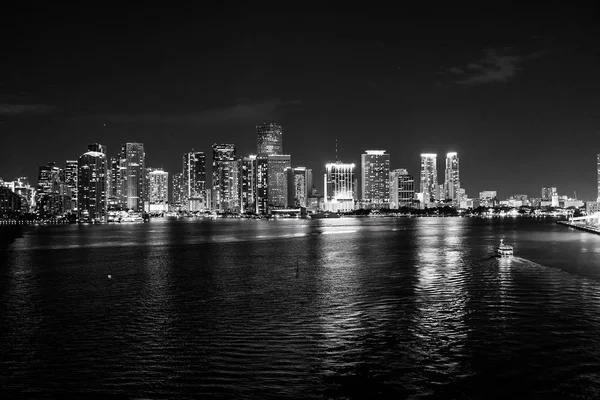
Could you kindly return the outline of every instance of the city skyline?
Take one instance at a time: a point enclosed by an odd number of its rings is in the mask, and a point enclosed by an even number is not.
[[[218,9],[209,17],[193,13],[130,9],[120,10],[129,17],[116,21],[110,12],[99,10],[82,23],[67,18],[66,8],[12,10],[23,23],[21,36],[14,37],[15,43],[6,52],[7,63],[0,66],[0,129],[4,141],[0,151],[0,176],[8,180],[21,175],[34,179],[37,166],[73,158],[86,143],[101,142],[113,150],[125,142],[144,142],[148,165],[177,172],[180,156],[192,148],[208,153],[214,142],[236,144],[238,154],[254,154],[256,145],[255,126],[273,119],[284,128],[285,154],[293,154],[295,165],[320,166],[335,160],[335,140],[339,143],[339,158],[358,165],[365,148],[384,148],[390,153],[390,169],[407,168],[413,175],[419,166],[419,153],[457,151],[463,159],[461,177],[468,193],[493,188],[503,195],[538,192],[538,186],[551,185],[589,200],[597,199],[592,163],[597,151],[592,145],[600,125],[596,96],[600,83],[595,71],[598,28],[589,12],[568,7],[555,10],[549,7],[531,12],[486,14],[481,10],[452,8],[398,16],[353,9],[288,12],[258,8]],[[251,22],[260,16],[274,21],[269,27],[261,27]],[[315,174],[316,186],[321,187],[322,174]]]

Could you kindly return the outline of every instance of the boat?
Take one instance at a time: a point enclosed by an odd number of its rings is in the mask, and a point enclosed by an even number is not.
[[[496,254],[498,257],[511,256],[513,255],[513,247],[509,245],[507,245],[503,243],[503,239],[500,240],[500,244],[496,249]]]

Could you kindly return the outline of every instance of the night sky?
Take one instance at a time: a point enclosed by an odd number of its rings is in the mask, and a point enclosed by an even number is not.
[[[586,200],[596,199],[596,154],[600,152],[600,16],[597,10],[568,8],[503,9],[490,10],[490,3],[479,9],[436,8],[432,3],[422,10],[395,8],[373,10],[317,6],[313,8],[199,7],[174,11],[127,8],[26,8],[5,10],[2,28],[3,47],[0,68],[0,176],[8,181],[25,174],[35,185],[38,165],[78,158],[92,141],[107,144],[110,157],[116,155],[121,143],[137,141],[145,144],[148,167],[162,167],[171,173],[181,172],[182,154],[192,149],[210,154],[212,143],[235,143],[238,156],[255,153],[255,125],[273,119],[284,127],[284,152],[292,155],[292,165],[312,168],[320,192],[325,163],[335,159],[335,142],[338,138],[340,160],[360,164],[360,154],[367,149],[386,149],[391,155],[391,168],[406,168],[417,177],[421,152],[437,152],[439,181],[443,180],[443,160],[448,151],[459,152],[461,183],[471,198],[483,190],[498,190],[501,199],[520,192],[539,198],[541,186],[557,186],[560,193]]]

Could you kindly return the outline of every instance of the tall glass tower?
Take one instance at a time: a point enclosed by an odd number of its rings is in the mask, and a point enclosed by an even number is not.
[[[257,156],[279,155],[283,155],[282,132],[282,127],[273,122],[269,122],[256,127],[257,133]]]
[[[182,202],[186,204],[189,199],[198,198],[206,200],[206,157],[204,152],[197,152],[194,151],[183,154],[183,161],[182,184],[183,191]]]
[[[108,165],[106,155],[104,152],[90,150],[79,157],[78,162],[77,174],[78,194],[77,212],[79,220],[92,222],[97,221],[105,222],[107,217],[108,177]]]
[[[449,152],[446,157],[445,180],[444,186],[445,194],[445,199],[450,201],[453,206],[459,206],[460,204],[459,191],[460,187],[459,174],[459,160],[456,152]]]
[[[144,211],[145,183],[146,174],[145,163],[145,155],[143,143],[124,143],[121,148],[120,161],[122,205],[128,210],[132,210],[136,212],[140,212]]]
[[[365,154],[361,154],[361,164],[362,170],[361,189],[362,201],[370,205],[387,208],[390,200],[389,185],[390,163],[390,155],[385,153],[385,150],[366,150]]]
[[[221,211],[239,211],[240,207],[239,200],[240,200],[239,179],[239,162],[236,158],[235,149],[235,145],[231,144],[213,144],[213,194],[216,208]]]
[[[436,194],[438,190],[437,167],[437,154],[425,153],[421,154],[420,183],[420,192],[423,193],[424,202],[427,204],[433,201],[437,196]]]

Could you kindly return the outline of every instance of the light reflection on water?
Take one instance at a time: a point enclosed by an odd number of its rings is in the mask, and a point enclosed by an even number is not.
[[[336,220],[167,222],[133,225],[26,227],[23,235],[0,247],[0,344],[0,394],[30,397],[106,394],[128,397],[311,398],[349,398],[359,394],[394,398],[440,398],[541,397],[561,392],[563,398],[592,397],[599,386],[600,352],[595,342],[600,329],[600,273],[595,254],[600,251],[600,237],[549,223],[532,220],[482,220],[456,218],[372,219],[341,218]],[[490,257],[500,238],[515,246],[516,257],[498,259]]]

